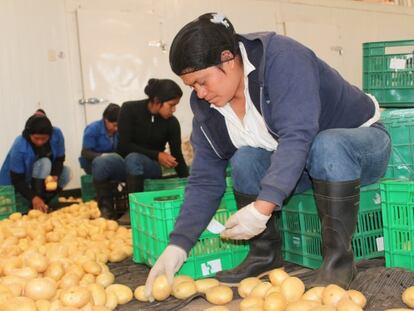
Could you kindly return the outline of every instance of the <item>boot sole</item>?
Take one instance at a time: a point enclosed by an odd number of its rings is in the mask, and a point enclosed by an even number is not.
[[[289,276],[295,276],[307,272],[311,270],[307,268],[302,268],[296,271],[288,272]],[[238,287],[240,284],[240,282],[235,283],[221,282],[219,283],[222,285],[224,285],[230,287]],[[275,269],[279,269],[279,268],[276,268],[269,270],[258,275],[257,277],[260,279],[268,275],[271,271]],[[280,268],[284,268],[283,266]]]

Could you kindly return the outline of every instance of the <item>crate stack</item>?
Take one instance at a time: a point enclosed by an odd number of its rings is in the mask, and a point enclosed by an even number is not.
[[[412,245],[414,241],[414,100],[414,40],[378,42],[365,43],[363,49],[363,82],[364,90],[377,98],[381,107],[386,109],[382,111],[381,119],[390,134],[392,142],[392,153],[384,180],[380,183],[386,267],[406,268],[414,271],[414,253]]]
[[[414,108],[414,85],[414,40],[387,42],[372,42],[363,44],[363,88],[365,92],[376,97],[383,111],[381,119],[391,136],[392,140],[392,153],[384,179],[379,183],[361,188],[361,197],[357,228],[353,236],[352,245],[356,261],[386,255],[386,266],[410,268],[414,270],[414,247],[410,247],[414,240],[414,196],[409,192],[414,190],[414,168]],[[293,195],[286,203],[282,209],[280,227],[283,238],[283,253],[284,260],[315,269],[322,264],[320,225],[312,190],[301,194]]]

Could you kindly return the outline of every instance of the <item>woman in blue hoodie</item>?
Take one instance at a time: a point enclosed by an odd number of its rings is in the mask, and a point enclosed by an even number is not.
[[[69,169],[63,165],[65,158],[65,153],[64,138],[60,129],[52,126],[50,120],[43,114],[36,113],[28,119],[22,134],[17,137],[8,153],[0,171],[0,185],[13,185],[16,191],[18,192],[31,203],[32,208],[46,212],[48,202],[69,182],[70,176]],[[54,191],[46,191],[45,180],[46,176],[52,176],[53,180],[57,182],[59,187]]]
[[[182,209],[170,237],[170,243],[154,265],[147,279],[146,295],[150,297],[150,290],[154,277],[164,272],[170,280],[183,263],[192,247],[213,216],[225,189],[225,168],[230,160],[236,200],[239,210],[225,224],[226,229],[221,234],[223,238],[250,240],[250,253],[236,269],[217,273],[216,277],[224,283],[237,283],[244,278],[261,275],[282,264],[280,235],[274,221],[274,213],[282,208],[284,200],[294,192],[298,193],[313,187],[319,215],[322,223],[323,264],[316,274],[312,286],[323,286],[332,282],[347,288],[356,274],[351,242],[357,221],[360,185],[375,183],[385,172],[390,153],[390,137],[379,120],[381,112],[375,99],[343,79],[341,75],[303,45],[287,37],[271,32],[266,32],[238,35],[230,22],[223,14],[207,13],[184,26],[173,40],[170,51],[170,64],[172,69],[193,91],[190,102],[193,113],[192,143],[195,155]]]

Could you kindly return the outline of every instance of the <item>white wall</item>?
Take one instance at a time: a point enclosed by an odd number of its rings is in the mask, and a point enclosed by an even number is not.
[[[82,97],[82,87],[76,17],[76,9],[131,11],[140,12],[144,10],[153,12],[155,18],[167,25],[166,30],[171,36],[178,30],[177,25],[181,25],[204,12],[218,10],[224,12],[232,21],[239,32],[263,30],[263,25],[274,24],[274,29],[283,34],[288,23],[320,24],[334,27],[335,45],[340,45],[343,49],[341,71],[346,78],[357,85],[361,86],[361,42],[368,41],[414,39],[414,9],[376,4],[366,4],[353,1],[341,0],[215,0],[208,1],[191,0],[0,0],[0,109],[2,132],[0,143],[0,162],[3,161],[13,140],[21,131],[25,121],[36,108],[41,107],[45,109],[53,123],[62,129],[66,138],[67,158],[66,164],[72,168],[75,176],[68,188],[78,187],[80,171],[77,159],[80,150],[82,133],[85,123],[84,108],[76,102]],[[305,34],[313,48],[318,49],[326,38],[323,33],[310,34]],[[187,109],[177,116],[188,124],[191,117]],[[188,137],[188,126],[183,134]]]

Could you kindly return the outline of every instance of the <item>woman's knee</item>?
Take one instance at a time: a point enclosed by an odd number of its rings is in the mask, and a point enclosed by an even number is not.
[[[306,167],[311,177],[317,179],[329,181],[344,181],[359,178],[360,172],[360,163],[357,161],[356,156],[352,151],[352,147],[349,143],[348,139],[342,135],[340,131],[334,130],[329,130],[322,132],[316,136],[311,146],[306,164]]]
[[[37,178],[43,179],[50,175],[52,164],[51,160],[49,158],[43,157],[36,161],[33,166],[32,177]]]

